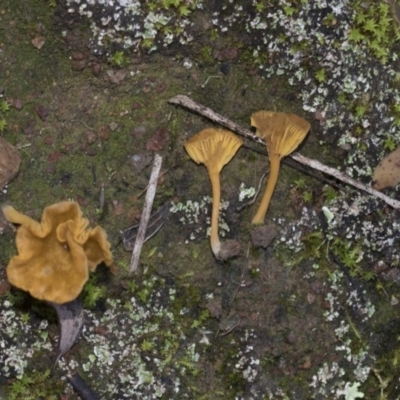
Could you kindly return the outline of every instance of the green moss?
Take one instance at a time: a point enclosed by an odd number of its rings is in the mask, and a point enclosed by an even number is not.
[[[63,391],[64,385],[57,379],[51,378],[50,373],[50,369],[46,369],[45,371],[33,371],[25,373],[21,379],[15,379],[9,386],[7,397],[8,400],[18,400],[22,399],[27,400],[36,400],[42,398],[48,400],[57,400]]]
[[[349,33],[349,40],[357,43],[362,42],[370,49],[371,53],[383,63],[386,63],[393,45],[399,40],[400,36],[398,30],[393,21],[389,5],[385,2],[371,0],[367,2],[355,1],[353,4],[355,14],[352,27]]]

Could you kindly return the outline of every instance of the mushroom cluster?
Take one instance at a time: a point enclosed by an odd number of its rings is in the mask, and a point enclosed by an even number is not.
[[[112,257],[106,233],[101,227],[88,228],[89,222],[83,215],[78,203],[65,201],[51,205],[44,210],[41,222],[37,222],[28,216],[20,213],[11,206],[3,206],[2,210],[7,220],[20,226],[17,231],[16,240],[18,255],[12,257],[7,267],[7,276],[10,283],[15,286],[30,293],[35,298],[61,304],[69,302],[77,298],[88,278],[89,271],[94,271],[99,263],[104,262],[109,268],[112,264]]]
[[[251,223],[258,225],[264,223],[265,216],[278,178],[281,159],[295,150],[306,136],[310,128],[310,124],[299,116],[289,113],[266,111],[259,111],[251,115],[251,125],[255,127],[257,135],[265,140],[268,152],[270,164],[270,172],[267,187],[257,212]],[[220,259],[225,259],[235,254],[235,244],[230,243],[230,248],[221,248],[218,232],[218,224],[220,201],[220,173],[222,169],[233,157],[241,145],[243,141],[231,132],[226,130],[209,128],[197,133],[184,144],[187,152],[196,163],[203,163],[207,168],[212,185],[213,201],[211,225],[211,247],[215,256]]]

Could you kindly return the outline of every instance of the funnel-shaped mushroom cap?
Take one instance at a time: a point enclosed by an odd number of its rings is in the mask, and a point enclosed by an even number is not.
[[[251,115],[251,125],[256,127],[256,134],[265,140],[269,155],[275,154],[281,158],[293,152],[303,140],[307,134],[310,128],[310,124],[302,118],[294,114],[288,114],[279,112],[263,111],[259,111]]]
[[[202,131],[195,135],[185,143],[185,147],[190,156],[195,162],[204,164],[207,168],[212,186],[213,198],[213,202],[211,224],[211,232],[210,239],[212,251],[218,259],[220,256],[221,245],[218,234],[218,226],[220,199],[220,181],[219,174],[222,169],[232,158],[242,144],[244,142],[230,131],[220,129],[220,130],[210,128]]]
[[[281,158],[293,152],[303,140],[310,129],[310,125],[308,122],[294,114],[288,114],[279,112],[263,111],[255,112],[251,117],[251,125],[256,127],[256,134],[265,140],[268,152],[270,164],[270,172],[267,187],[257,212],[252,221],[253,224],[259,224],[263,223],[269,204],[271,198],[278,179]]]
[[[209,128],[202,131],[190,138],[184,145],[191,158],[197,163],[203,163],[211,172],[220,171],[231,159],[235,154],[243,142],[241,139],[231,132],[227,130]]]
[[[10,206],[3,207],[3,212],[8,221],[22,225],[18,229],[16,240],[18,255],[12,257],[7,267],[7,277],[11,284],[30,293],[35,298],[61,304],[74,300],[79,294],[88,278],[89,270],[94,270],[99,263],[103,261],[110,267],[112,263],[112,258],[105,231],[98,226],[92,229],[88,229],[88,220],[84,218],[78,204],[73,202],[60,202],[48,207],[44,210],[41,223],[34,220],[27,216],[20,213]]]

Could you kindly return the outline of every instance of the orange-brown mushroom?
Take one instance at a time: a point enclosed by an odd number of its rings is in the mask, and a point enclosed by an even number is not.
[[[207,168],[211,182],[212,188],[213,200],[211,224],[211,236],[210,238],[212,251],[217,258],[221,249],[218,231],[218,225],[220,201],[220,172],[224,166],[228,163],[235,154],[244,141],[228,130],[208,128],[200,132],[195,135],[185,143],[185,148],[192,159],[197,163],[203,163]]]
[[[80,293],[88,278],[89,270],[94,270],[98,264],[104,261],[106,265],[111,266],[112,262],[110,247],[105,231],[98,226],[92,229],[88,229],[88,220],[83,217],[79,205],[74,202],[60,202],[45,208],[40,223],[27,216],[20,213],[10,206],[3,206],[3,212],[8,221],[21,225],[17,230],[16,242],[18,255],[12,257],[7,267],[7,277],[11,284],[30,293],[35,298],[61,304],[74,300]]]
[[[269,157],[270,165],[270,172],[267,187],[258,209],[252,221],[253,224],[263,224],[274,189],[276,185],[279,173],[281,159],[295,150],[305,137],[310,129],[310,124],[305,120],[294,114],[288,114],[280,112],[264,111],[259,111],[251,115],[251,125],[256,127],[256,134],[265,140]]]

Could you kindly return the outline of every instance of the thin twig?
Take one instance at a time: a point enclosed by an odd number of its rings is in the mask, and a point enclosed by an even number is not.
[[[150,217],[159,177],[162,163],[162,158],[160,155],[156,154],[154,159],[153,166],[148,187],[141,217],[138,232],[132,254],[130,265],[130,274],[135,273],[138,267],[141,250],[144,242],[147,228]]]
[[[314,159],[307,158],[299,153],[293,153],[289,157],[302,164],[331,176],[343,182],[378,198],[382,200],[395,209],[400,210],[400,201],[395,200],[376,190],[350,177],[346,174],[334,168],[329,167]],[[223,126],[239,134],[260,144],[264,144],[264,141],[249,130],[244,128],[223,116],[200,104],[195,102],[187,96],[181,95],[177,95],[169,100],[170,104],[180,105],[198,113]]]

